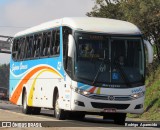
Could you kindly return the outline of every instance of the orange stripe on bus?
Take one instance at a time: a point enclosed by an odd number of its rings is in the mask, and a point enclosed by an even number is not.
[[[23,79],[19,84],[15,90],[11,98],[10,99],[11,102],[15,104],[16,104],[19,98],[23,88],[23,85],[27,83],[30,78],[37,72],[40,70],[45,69],[49,69],[54,70],[52,68],[44,66],[39,66],[41,67],[38,67],[34,69],[26,75]],[[57,71],[56,73],[60,76],[61,76]]]

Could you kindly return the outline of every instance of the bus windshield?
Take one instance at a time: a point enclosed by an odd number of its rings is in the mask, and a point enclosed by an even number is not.
[[[75,64],[75,76],[77,80],[78,81],[87,83],[91,85],[106,86],[108,85],[106,84],[116,84],[128,86],[131,86],[138,83],[144,84],[144,51],[142,41],[140,37],[109,37],[106,35],[98,34],[82,33],[76,32],[75,35],[76,42],[77,48],[77,56]]]

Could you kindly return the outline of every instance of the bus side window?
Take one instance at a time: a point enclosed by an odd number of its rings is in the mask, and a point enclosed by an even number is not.
[[[34,53],[34,57],[39,57],[40,55],[40,51],[41,39],[42,35],[40,34],[39,34],[35,36],[34,40],[35,44]]]
[[[46,51],[47,54],[45,55],[50,56],[51,50],[51,32],[48,32],[47,35],[46,50],[47,52]]]
[[[38,41],[37,48],[37,52],[40,58],[41,56],[42,44],[44,43],[42,41],[43,37],[43,33],[41,33],[38,35],[38,39],[37,43]]]
[[[32,48],[32,54],[33,58],[37,57],[35,56],[36,48],[36,41],[37,35],[34,35],[33,39]]]
[[[33,40],[33,36],[30,36],[29,41],[30,53],[30,58],[33,58],[34,54],[34,47]]]
[[[46,46],[47,42],[47,33],[45,33],[47,32],[43,33],[43,44],[41,44],[42,46],[41,52],[41,56],[46,56],[47,54],[47,50]]]
[[[51,32],[50,31],[48,32],[43,33],[43,37],[42,40],[43,38],[42,42],[43,41],[41,45],[41,56],[50,56],[50,50],[51,36]]]
[[[60,52],[60,30],[58,28],[55,35],[56,35],[55,45],[57,48],[56,54],[59,54]]]
[[[53,31],[51,31],[50,40],[50,54],[52,57],[53,53],[53,41],[54,43],[53,35]]]
[[[56,30],[53,30],[52,33],[52,45],[51,43],[52,49],[52,55],[55,55],[56,53],[55,40],[56,38],[55,33],[56,35]]]
[[[21,45],[20,56],[20,60],[23,60],[24,58],[25,53],[24,55],[25,52],[25,42],[26,38],[22,38],[21,41]]]
[[[45,43],[45,33],[42,32],[41,34],[41,38],[40,51],[40,57],[43,57],[44,56],[43,53],[45,46],[44,41]]]
[[[52,50],[51,53],[52,51],[52,55],[58,55],[60,52],[60,31],[58,27],[56,30],[55,28],[52,32],[52,40],[50,41],[52,41],[50,46]]]
[[[18,39],[17,45],[18,43],[18,49],[17,60],[20,60],[21,49],[22,43],[21,45],[22,41],[21,43],[22,39]]]
[[[29,37],[26,37],[26,50],[25,59],[31,58],[30,57],[31,53],[31,49],[29,43]]]
[[[13,43],[12,52],[12,56],[13,60],[17,60],[18,47],[18,43],[17,39],[14,39]]]
[[[34,48],[33,53],[35,59],[36,56],[36,52],[37,40],[37,35],[34,35],[34,42],[33,40],[34,44]]]

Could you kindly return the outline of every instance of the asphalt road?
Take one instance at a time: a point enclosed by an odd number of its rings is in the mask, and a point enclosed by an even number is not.
[[[33,121],[37,123],[40,122],[44,122],[42,123],[43,125],[41,126],[45,126],[48,129],[54,128],[58,129],[61,127],[63,127],[65,129],[69,128],[70,129],[75,129],[76,127],[76,130],[81,129],[93,130],[94,129],[101,129],[122,130],[126,130],[131,129],[129,130],[135,129],[135,127],[126,127],[129,126],[136,126],[139,122],[139,124],[143,122],[139,121],[134,121],[130,119],[127,118],[126,122],[126,126],[123,126],[114,124],[112,120],[103,120],[102,116],[88,115],[86,115],[85,119],[80,121],[78,120],[68,120],[60,121],[54,118],[53,115],[53,110],[43,109],[41,111],[40,115],[26,115],[22,113],[22,109],[21,106],[14,105],[10,103],[7,101],[1,101],[0,99],[0,121],[17,121],[22,123],[29,122]],[[151,127],[136,127],[137,130],[138,129],[143,129],[150,130],[155,129],[157,128]]]

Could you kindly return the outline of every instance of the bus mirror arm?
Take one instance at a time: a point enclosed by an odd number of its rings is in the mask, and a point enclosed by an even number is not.
[[[72,35],[70,34],[69,33],[68,40],[68,56],[74,58],[74,54],[76,46],[75,45],[75,41]]]
[[[153,61],[153,50],[152,45],[148,42],[150,41],[144,40],[144,43],[147,48],[148,54],[148,63],[152,63]]]

